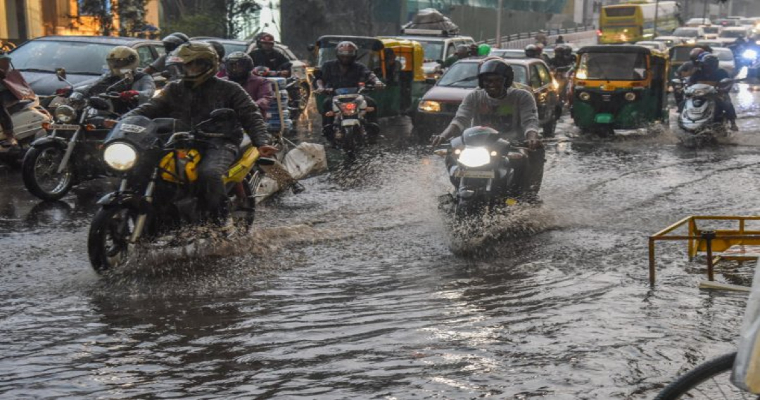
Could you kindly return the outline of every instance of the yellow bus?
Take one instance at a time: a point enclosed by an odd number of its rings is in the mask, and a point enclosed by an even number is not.
[[[663,33],[667,34],[680,25],[677,16],[679,10],[676,1],[661,1],[657,4],[653,2],[633,2],[602,7],[599,24],[598,39],[599,44],[611,44],[632,43],[644,40],[650,40]],[[655,14],[657,14],[657,33],[655,33]]]

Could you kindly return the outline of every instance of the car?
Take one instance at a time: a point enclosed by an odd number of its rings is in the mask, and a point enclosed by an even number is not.
[[[719,19],[715,21],[715,24],[717,24],[725,28],[726,27],[736,27],[740,26],[739,21],[739,19],[730,19],[727,18],[723,19]]]
[[[661,41],[651,40],[653,41],[640,41],[635,43],[635,45],[638,45],[650,48],[656,50],[666,52],[668,48],[667,44],[665,42]]]
[[[706,26],[702,26],[704,33],[704,39],[716,39],[719,35],[723,28],[719,25],[704,25]]]
[[[712,47],[712,53],[718,57],[719,61],[719,68],[724,69],[731,77],[735,76],[738,71],[736,69],[735,59],[733,53],[730,48],[720,47]]]
[[[723,43],[716,39],[712,39],[714,40],[701,40],[696,42],[696,45],[701,46],[707,46],[711,48],[716,47],[723,47]]]
[[[481,59],[472,58],[461,60],[453,64],[442,76],[435,85],[422,97],[414,117],[414,126],[420,136],[424,137],[442,132],[451,121],[464,98],[478,86],[477,72]],[[512,58],[504,60],[512,66],[515,76],[515,85],[524,89],[531,91],[537,103],[540,122],[545,136],[553,136],[561,108],[558,92],[548,66],[542,61],[538,59],[517,59]]]
[[[445,30],[415,29],[405,29],[403,34],[396,38],[415,41],[421,44],[424,50],[424,58],[423,71],[428,78],[435,78],[440,72],[441,65],[447,58],[455,53],[458,46],[463,45],[469,46],[475,43],[474,38],[467,36],[455,35],[451,36]]]
[[[696,18],[690,18],[684,25],[687,27],[697,27],[703,25],[712,25],[712,21],[708,18],[698,17]]]
[[[684,43],[684,42],[683,38],[679,37],[671,36],[658,36],[653,39],[655,41],[659,41],[665,43],[668,48],[669,48],[675,45]]]
[[[704,38],[704,30],[700,27],[679,27],[674,30],[671,35],[677,37],[681,38],[684,42],[689,43],[694,43],[698,40]]]
[[[489,55],[491,56],[495,56],[507,59],[511,58],[516,59],[526,58],[525,51],[522,49],[492,49]]]
[[[107,71],[106,56],[115,46],[127,46],[135,49],[140,57],[139,68],[145,68],[157,58],[165,53],[162,41],[135,38],[96,36],[44,36],[27,41],[19,46],[10,53],[14,67],[18,69],[38,96],[52,96],[58,88],[66,88],[67,84],[58,80],[56,74],[57,67],[66,69],[67,80],[76,86],[97,78]],[[158,83],[165,80],[157,73],[154,77]]]
[[[225,51],[225,55],[234,52],[239,51],[246,52],[249,46],[249,42],[245,41],[230,39],[224,39],[213,37],[192,37],[191,40],[194,41],[200,41],[204,42],[215,41],[219,43],[224,47]]]
[[[720,41],[724,48],[734,43],[739,37],[746,39],[751,36],[751,31],[746,27],[736,26],[738,27],[728,27],[723,29],[716,40]]]

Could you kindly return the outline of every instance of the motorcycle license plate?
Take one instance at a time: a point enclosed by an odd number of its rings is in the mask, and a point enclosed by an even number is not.
[[[495,174],[493,170],[465,170],[457,169],[455,173],[455,177],[462,178],[473,178],[486,179],[490,179],[494,178]]]
[[[69,124],[50,124],[48,129],[51,130],[75,130],[79,129],[79,125]]]

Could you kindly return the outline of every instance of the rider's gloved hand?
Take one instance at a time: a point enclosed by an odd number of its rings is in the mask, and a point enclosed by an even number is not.
[[[532,131],[530,131],[526,133],[526,140],[529,150],[534,151],[540,149],[543,145],[539,137],[538,132]]]
[[[374,88],[377,90],[381,90],[385,88],[386,86],[383,82],[379,81],[378,81],[374,84]]]
[[[269,157],[275,155],[278,151],[277,147],[276,147],[269,145],[258,146],[258,150],[261,156],[265,157]]]
[[[127,90],[129,91],[124,91],[119,94],[120,99],[123,100],[130,100],[139,95],[139,92],[135,90]]]

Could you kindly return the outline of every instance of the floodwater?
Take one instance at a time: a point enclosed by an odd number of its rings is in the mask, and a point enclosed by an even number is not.
[[[303,181],[307,191],[298,195],[286,193],[266,203],[258,217],[256,234],[232,244],[209,248],[192,257],[166,256],[116,276],[100,277],[91,270],[86,253],[86,233],[103,186],[84,185],[58,203],[42,204],[25,192],[17,171],[0,170],[0,398],[191,398],[464,399],[485,397],[517,399],[650,399],[676,375],[710,357],[733,350],[747,294],[699,290],[696,284],[706,278],[703,260],[687,261],[684,243],[658,245],[656,286],[648,284],[647,236],[690,214],[757,215],[760,158],[757,95],[743,90],[735,95],[742,131],[718,146],[695,150],[682,148],[670,131],[644,135],[630,133],[610,139],[579,137],[568,116],[564,117],[557,140],[548,141],[542,207],[525,209],[491,224],[482,235],[466,243],[466,254],[450,251],[461,247],[438,208],[438,197],[449,189],[442,161],[424,148],[397,146],[409,127],[401,119],[386,121],[384,146],[349,169],[338,168]],[[748,265],[721,269],[717,280],[748,285],[752,271]]]

